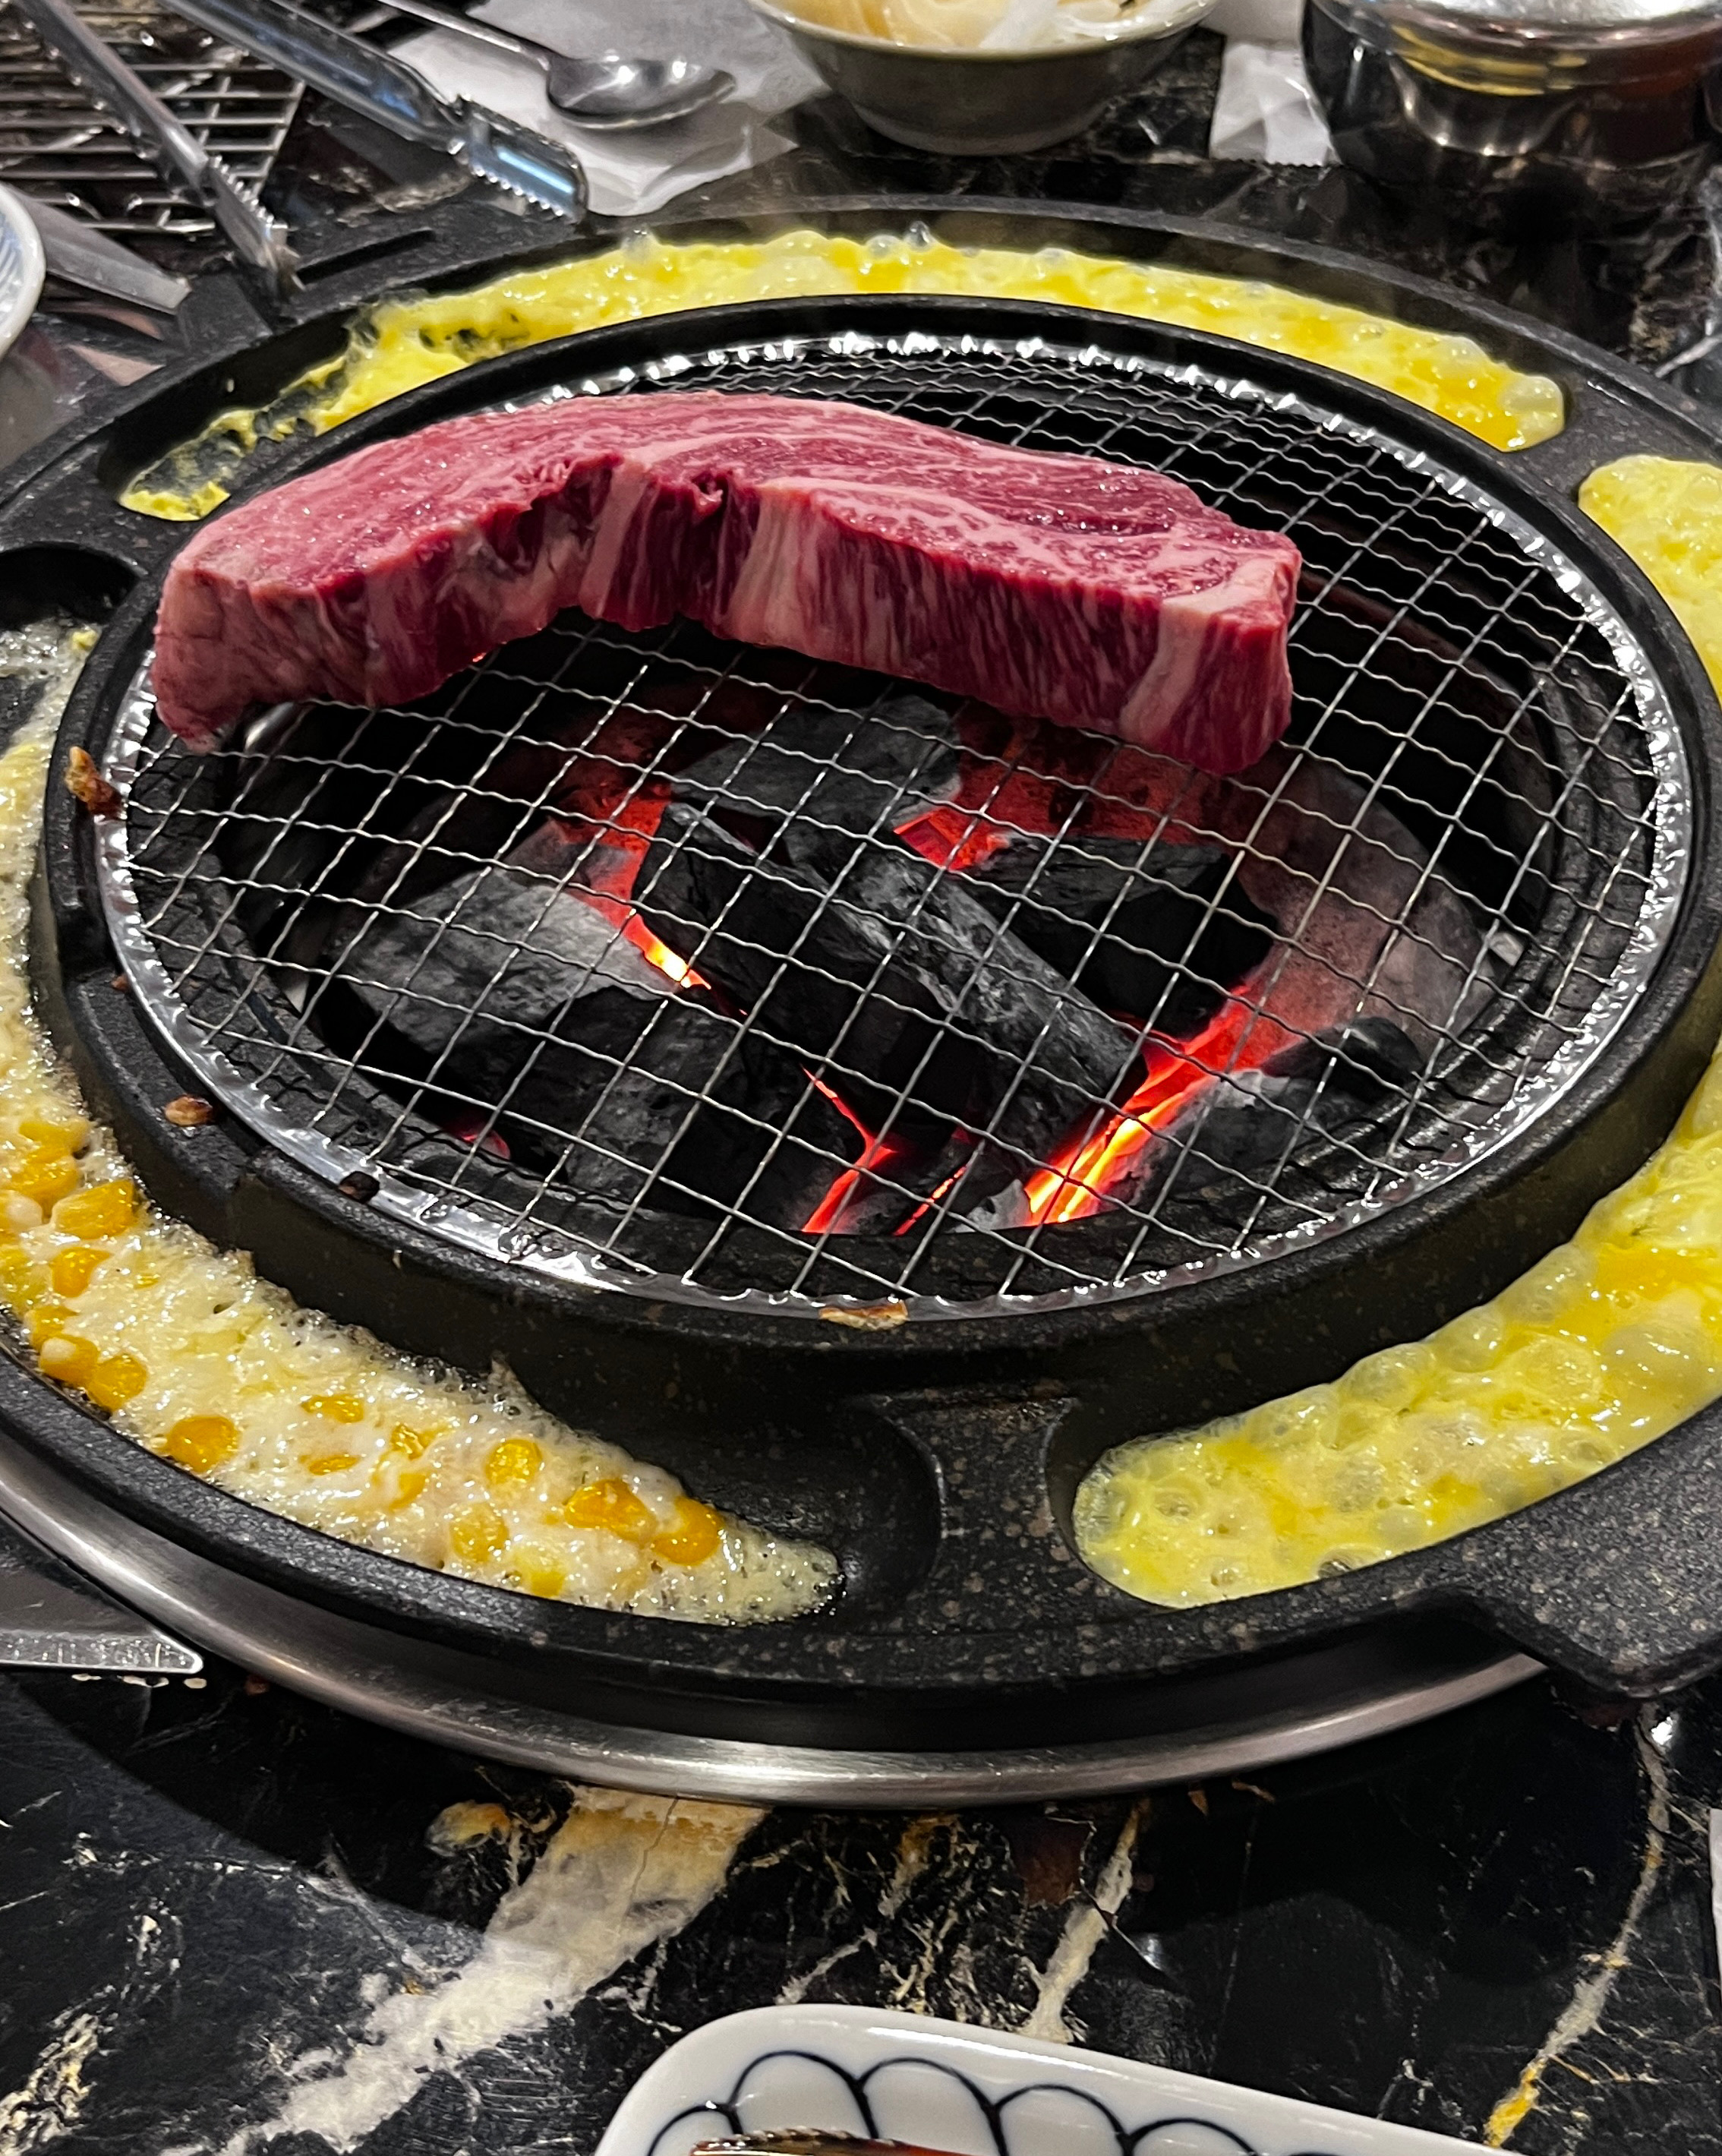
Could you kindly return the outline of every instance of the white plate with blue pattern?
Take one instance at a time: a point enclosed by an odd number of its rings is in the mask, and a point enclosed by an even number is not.
[[[43,246],[23,201],[9,189],[0,185],[0,357],[8,351],[29,320],[41,291],[46,272]]]
[[[912,2015],[845,2005],[757,2009],[714,2021],[684,2037],[650,2068],[622,2102],[596,2156],[684,2156],[705,2139],[800,2126],[912,2143],[958,2156],[1453,2156],[1479,2145],[1117,2057]]]

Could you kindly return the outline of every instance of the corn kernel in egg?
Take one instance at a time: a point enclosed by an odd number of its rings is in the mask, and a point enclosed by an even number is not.
[[[10,1248],[0,1247],[0,1296],[15,1312],[23,1313],[33,1308],[49,1291],[48,1269],[15,1245]]]
[[[78,1188],[81,1173],[75,1161],[65,1152],[31,1151],[8,1178],[12,1191],[45,1209],[54,1207]]]
[[[602,1478],[582,1486],[567,1499],[563,1512],[570,1526],[601,1529],[629,1540],[640,1541],[653,1534],[658,1524],[648,1509],[620,1478]]]
[[[51,1261],[49,1272],[55,1295],[74,1298],[84,1294],[98,1268],[105,1261],[106,1253],[85,1245],[74,1244],[58,1251]]]
[[[94,1373],[100,1362],[100,1352],[93,1342],[79,1336],[56,1333],[44,1339],[38,1351],[38,1363],[45,1373],[60,1383],[81,1388]]]
[[[33,1304],[26,1322],[26,1329],[33,1345],[38,1348],[49,1338],[69,1328],[75,1320],[69,1306],[57,1301],[43,1300]]]
[[[85,1382],[85,1390],[96,1405],[110,1411],[120,1409],[138,1396],[149,1381],[147,1368],[139,1358],[124,1350],[104,1357],[92,1374]]]
[[[456,1555],[469,1562],[479,1562],[495,1558],[509,1543],[509,1531],[505,1522],[492,1506],[479,1502],[461,1508],[451,1518],[448,1528],[449,1543]]]
[[[355,1424],[366,1420],[369,1411],[365,1400],[351,1394],[337,1393],[309,1396],[300,1403],[308,1414],[339,1424]]]
[[[551,1599],[559,1595],[566,1580],[566,1568],[554,1553],[534,1543],[516,1543],[510,1552],[510,1582],[528,1593]]]
[[[670,1527],[653,1537],[649,1547],[654,1554],[674,1564],[690,1567],[702,1563],[717,1552],[720,1543],[720,1521],[713,1508],[697,1501],[683,1496],[676,1501],[674,1518]]]
[[[516,1437],[503,1440],[490,1451],[484,1464],[484,1479],[494,1489],[529,1482],[536,1478],[543,1466],[542,1450],[530,1439]]]
[[[384,1501],[386,1507],[391,1511],[398,1510],[413,1504],[423,1495],[428,1485],[430,1478],[425,1470],[405,1469],[396,1473],[387,1484]]]
[[[64,1234],[87,1240],[101,1240],[120,1235],[132,1225],[136,1209],[136,1186],[128,1177],[95,1183],[73,1195],[63,1196],[54,1208],[54,1225]]]
[[[228,1417],[218,1414],[183,1417],[171,1425],[161,1440],[160,1449],[167,1456],[198,1473],[205,1474],[232,1458],[238,1448],[241,1434],[236,1424]]]
[[[86,1117],[70,1111],[39,1109],[20,1119],[18,1127],[21,1138],[47,1152],[77,1152],[88,1141],[91,1128]]]

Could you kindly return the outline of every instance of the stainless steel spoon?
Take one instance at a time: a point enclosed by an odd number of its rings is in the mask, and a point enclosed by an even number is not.
[[[665,60],[629,59],[612,53],[587,59],[568,56],[534,41],[434,4],[434,0],[386,0],[389,7],[459,35],[533,60],[546,71],[548,101],[581,126],[618,131],[654,126],[689,115],[727,95],[735,86],[731,74],[679,58]]]

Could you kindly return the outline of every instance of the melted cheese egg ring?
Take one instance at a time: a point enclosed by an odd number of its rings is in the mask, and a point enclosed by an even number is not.
[[[520,270],[460,293],[388,297],[358,318],[343,352],[302,377],[265,408],[231,410],[137,478],[123,498],[127,507],[164,518],[195,521],[226,499],[229,483],[259,439],[284,439],[303,428],[320,434],[410,389],[479,361],[574,331],[687,309],[799,295],[909,292],[1038,300],[1196,328],[1307,359],[1389,390],[1506,450],[1532,445],[1561,432],[1566,409],[1556,382],[1497,362],[1471,338],[1435,331],[1270,284],[1049,249],[1036,251],[956,247],[915,234],[858,240],[801,229],[756,243],[664,243],[647,237],[593,257]]]
[[[0,634],[0,670],[40,685],[36,715],[0,759],[0,1303],[24,1330],[41,1373],[103,1413],[128,1437],[240,1496],[332,1536],[420,1564],[541,1597],[706,1621],[759,1621],[802,1614],[829,1598],[838,1568],[824,1549],[764,1532],[689,1496],[671,1476],[554,1418],[501,1374],[487,1385],[421,1363],[310,1310],[257,1276],[245,1255],[220,1251],[143,1200],[109,1135],[91,1124],[29,1008],[26,899],[54,729],[95,633]]]

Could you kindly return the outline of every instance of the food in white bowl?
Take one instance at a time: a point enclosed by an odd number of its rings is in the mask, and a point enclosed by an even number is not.
[[[810,27],[908,46],[989,53],[1049,50],[1171,28],[1193,15],[1187,0],[792,0],[784,11]]]

